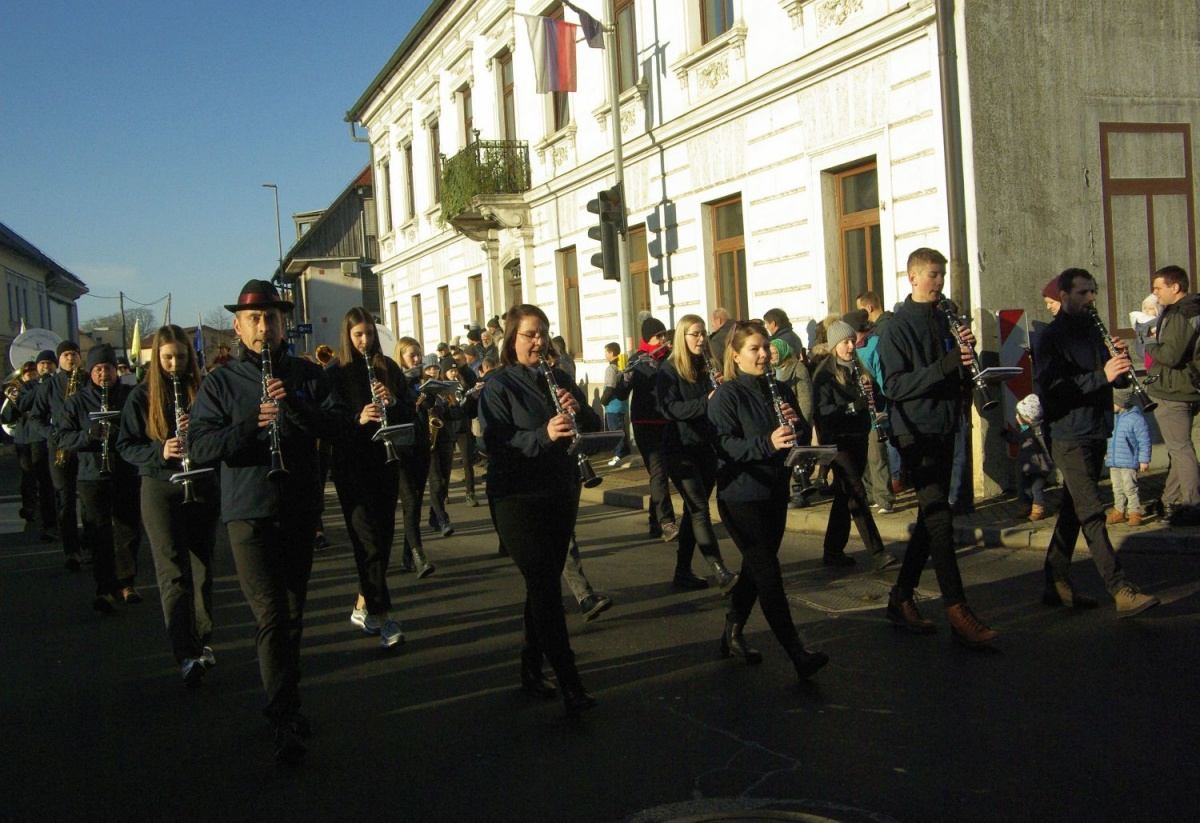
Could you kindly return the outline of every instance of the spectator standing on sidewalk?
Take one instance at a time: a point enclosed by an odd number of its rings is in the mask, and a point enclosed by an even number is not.
[[[1133,401],[1131,389],[1114,390],[1113,397],[1115,418],[1112,437],[1108,440],[1105,464],[1108,468],[1114,497],[1114,510],[1105,520],[1110,525],[1125,522],[1134,527],[1141,525],[1142,513],[1139,495],[1137,474],[1148,471],[1151,454],[1151,437],[1150,430],[1141,409]]]
[[[1026,507],[1022,515],[1035,522],[1045,519],[1046,514],[1044,488],[1053,469],[1049,451],[1044,436],[1042,407],[1037,394],[1030,394],[1017,403],[1016,420],[1018,429],[1014,436],[1006,434],[1019,445],[1017,459],[1020,480],[1018,493]]]
[[[1147,391],[1158,402],[1155,417],[1167,448],[1171,466],[1163,492],[1163,504],[1171,508],[1170,521],[1173,526],[1200,525],[1200,474],[1195,445],[1200,416],[1200,295],[1189,292],[1189,275],[1179,266],[1170,265],[1157,270],[1152,281],[1153,290],[1161,308],[1152,341],[1145,343],[1146,352],[1153,360],[1149,375],[1156,380],[1148,385]]]
[[[614,457],[607,463],[611,468],[619,465],[629,453],[628,436],[626,432],[626,415],[628,408],[628,401],[616,398],[616,391],[621,379],[620,368],[621,349],[618,343],[610,342],[605,348],[606,367],[603,392],[600,401],[605,411],[605,430],[610,431],[621,431],[623,435],[614,452]]]

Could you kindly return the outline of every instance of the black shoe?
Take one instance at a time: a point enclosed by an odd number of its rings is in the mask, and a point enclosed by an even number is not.
[[[533,665],[530,661],[523,659],[521,666],[521,683],[524,690],[531,695],[539,699],[554,699],[557,694],[557,689],[554,684],[543,675],[540,665]]]
[[[706,579],[694,574],[690,569],[677,569],[674,574],[673,583],[674,588],[682,590],[703,590],[709,588],[709,583]]]
[[[651,523],[648,531],[650,538],[660,538],[664,535],[661,526],[657,523]]]
[[[714,561],[711,563],[719,587],[723,598],[728,596],[736,585],[740,575],[729,571],[721,561]]]
[[[329,541],[323,532],[318,532],[314,540],[314,549],[319,550],[324,549],[329,547],[330,543]]]
[[[431,507],[429,514],[428,523],[430,529],[434,531],[439,531],[441,525],[438,517]]]
[[[421,547],[412,547],[413,561],[415,565],[414,569],[419,579],[427,577],[434,573],[436,567],[428,561]]]
[[[442,537],[448,537],[454,534],[454,529],[450,522],[448,515],[441,521],[440,530]]]
[[[297,765],[303,761],[307,751],[307,747],[303,741],[302,735],[295,722],[284,722],[275,726],[275,761],[284,765]]]
[[[845,567],[851,567],[855,565],[855,559],[842,552],[823,553],[822,564],[826,566]]]
[[[741,659],[748,665],[755,665],[763,662],[762,653],[746,644],[743,635],[743,624],[735,623],[727,614],[725,624],[725,630],[721,642],[720,650],[721,656],[727,658],[732,656]]]
[[[613,605],[613,601],[605,596],[592,594],[585,597],[579,604],[581,612],[586,622],[590,622],[595,619],[602,613],[607,610]]]
[[[595,707],[598,701],[580,686],[568,689],[564,686],[563,693],[565,711],[568,718],[579,717],[583,712]]]
[[[468,492],[465,496],[465,501],[467,506],[472,507],[476,507],[479,505],[475,496],[474,492]]]
[[[810,652],[804,649],[798,637],[794,642],[790,643],[786,650],[800,679],[807,679],[829,663],[829,657],[823,652]]]

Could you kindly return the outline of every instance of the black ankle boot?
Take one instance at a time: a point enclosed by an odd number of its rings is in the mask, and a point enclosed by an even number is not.
[[[556,671],[563,696],[565,712],[568,718],[574,718],[597,705],[597,700],[585,690],[573,661],[573,655],[568,662],[556,667]]]
[[[830,660],[824,652],[809,652],[805,650],[801,641],[797,638],[785,648],[792,662],[798,675],[802,680],[810,677],[826,665]]]
[[[716,577],[717,583],[720,589],[722,597],[727,597],[739,579],[739,575],[731,572],[726,568],[721,560],[712,560],[710,565]]]
[[[421,546],[412,546],[412,554],[415,566],[415,570],[418,578],[425,578],[432,574],[437,569],[434,565],[429,563]]]
[[[741,659],[748,665],[760,664],[763,660],[761,652],[751,647],[745,642],[743,634],[743,624],[734,622],[733,617],[727,616],[720,649],[722,657],[727,657],[733,656]]]
[[[523,689],[534,697],[541,699],[553,699],[557,693],[555,685],[543,675],[541,663],[541,654],[537,655],[538,660],[534,660],[532,655],[523,652],[521,662],[521,681]]]

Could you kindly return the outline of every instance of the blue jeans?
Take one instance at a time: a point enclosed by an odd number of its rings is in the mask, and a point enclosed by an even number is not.
[[[630,454],[628,439],[628,435],[625,428],[625,413],[619,413],[605,412],[605,427],[607,431],[620,431],[626,434],[615,449],[614,456],[622,459]]]

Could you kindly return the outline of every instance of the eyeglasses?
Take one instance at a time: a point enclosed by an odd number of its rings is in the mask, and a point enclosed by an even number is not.
[[[691,338],[702,339],[706,337],[706,332],[685,332],[685,337]]]
[[[518,332],[517,336],[521,337],[531,342],[535,340],[543,341],[547,338],[547,334],[544,332]]]

